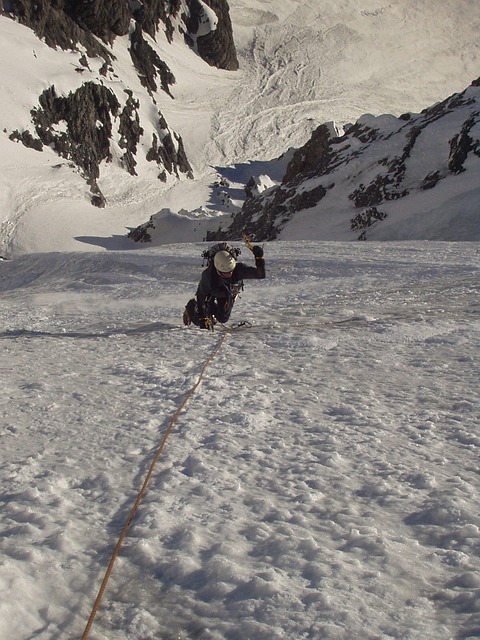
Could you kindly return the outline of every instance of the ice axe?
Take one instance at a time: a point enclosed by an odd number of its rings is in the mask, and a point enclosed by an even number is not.
[[[245,232],[243,232],[242,235],[242,237],[244,241],[246,246],[253,252],[253,246]]]

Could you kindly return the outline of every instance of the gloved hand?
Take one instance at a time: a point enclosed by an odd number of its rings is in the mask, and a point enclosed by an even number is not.
[[[255,257],[255,258],[259,258],[263,257],[264,253],[263,248],[257,245],[255,245],[254,247],[253,245],[252,251]]]

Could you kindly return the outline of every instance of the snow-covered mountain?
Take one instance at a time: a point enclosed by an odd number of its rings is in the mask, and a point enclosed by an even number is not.
[[[187,1],[184,9],[176,2],[145,4],[137,0],[128,3],[100,2],[38,5],[32,0],[11,4],[6,15],[27,27],[50,48],[68,51],[79,78],[78,87],[63,95],[65,88],[57,85],[52,76],[51,82],[38,96],[38,104],[30,110],[31,126],[10,132],[9,138],[39,152],[47,146],[78,169],[89,185],[92,193],[92,205],[105,207],[105,198],[98,184],[101,162],[112,162],[115,152],[119,165],[132,175],[137,175],[136,167],[140,157],[154,165],[159,179],[165,182],[169,173],[177,176],[181,173],[192,176],[180,136],[171,131],[161,111],[156,108],[155,93],[162,91],[172,98],[171,87],[176,81],[174,75],[149,42],[157,36],[171,44],[175,35],[182,34],[186,42],[212,65],[236,70],[237,64],[226,0],[211,0],[216,11],[202,3]],[[129,67],[117,63],[118,58],[113,46],[117,38],[124,36],[122,54],[130,56]],[[143,105],[140,104],[139,85],[143,88]],[[134,72],[125,77],[127,69]],[[144,113],[150,111],[150,119]]]
[[[155,242],[203,239],[210,232],[227,228],[245,200],[245,187],[248,181],[281,184],[287,162],[294,150],[305,145],[320,125],[334,120],[340,130],[368,113],[375,115],[382,138],[386,135],[380,123],[383,114],[419,113],[456,92],[461,93],[478,75],[478,3],[451,1],[436,5],[405,0],[365,7],[360,0],[321,3],[257,0],[103,3],[4,1],[0,18],[2,67],[2,133],[0,137],[1,193],[0,250],[9,254],[61,249],[84,250],[125,245],[127,228],[136,228],[158,212]],[[311,236],[313,225],[316,237],[343,239],[360,236],[361,229],[350,230],[350,220],[366,212],[353,210],[349,199],[342,210],[306,211],[284,225],[284,211],[275,226],[281,238]],[[367,237],[404,237],[390,202],[385,222],[368,231]],[[438,187],[422,195],[441,216],[443,204]],[[443,237],[444,217],[437,232],[409,224],[409,229],[420,237]],[[393,162],[398,150],[385,150],[384,162]],[[408,209],[426,211],[428,205],[416,208],[409,198]],[[352,180],[360,168],[358,162],[352,166]],[[419,166],[419,175],[427,176],[430,171]],[[306,230],[302,223],[314,212]],[[369,156],[364,143],[362,158]]]
[[[304,146],[295,151],[280,185],[248,198],[229,226],[214,233],[207,234],[207,240],[239,238],[243,228],[259,240],[281,237],[304,238],[308,228],[309,237],[336,239],[341,236],[362,239],[397,240],[402,239],[455,240],[480,240],[480,78],[463,92],[455,95],[419,114],[403,114],[399,118],[392,116],[363,116],[341,136],[332,126],[321,125]]]

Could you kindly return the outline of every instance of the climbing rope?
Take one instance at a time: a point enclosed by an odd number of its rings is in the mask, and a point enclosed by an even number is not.
[[[216,347],[204,363],[202,367],[195,383],[187,393],[171,419],[163,438],[156,452],[143,483],[118,540],[110,560],[104,577],[94,604],[88,621],[82,636],[80,640],[86,640],[89,634],[102,599],[115,562],[117,558],[123,542],[140,503],[146,491],[155,466],[165,446],[167,440],[179,415],[202,381],[205,372],[220,350],[228,334],[224,331]]]

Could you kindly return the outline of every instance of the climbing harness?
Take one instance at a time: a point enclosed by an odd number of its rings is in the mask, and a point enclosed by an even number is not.
[[[228,335],[228,331],[224,331],[216,347],[204,363],[200,371],[197,379],[195,383],[187,393],[171,419],[160,444],[155,454],[141,488],[124,526],[113,552],[86,626],[80,640],[86,640],[89,634],[102,599],[115,562],[118,556],[120,549],[139,506],[142,499],[145,494],[156,464],[164,448],[168,438],[178,417],[200,384],[207,369],[221,349]]]

